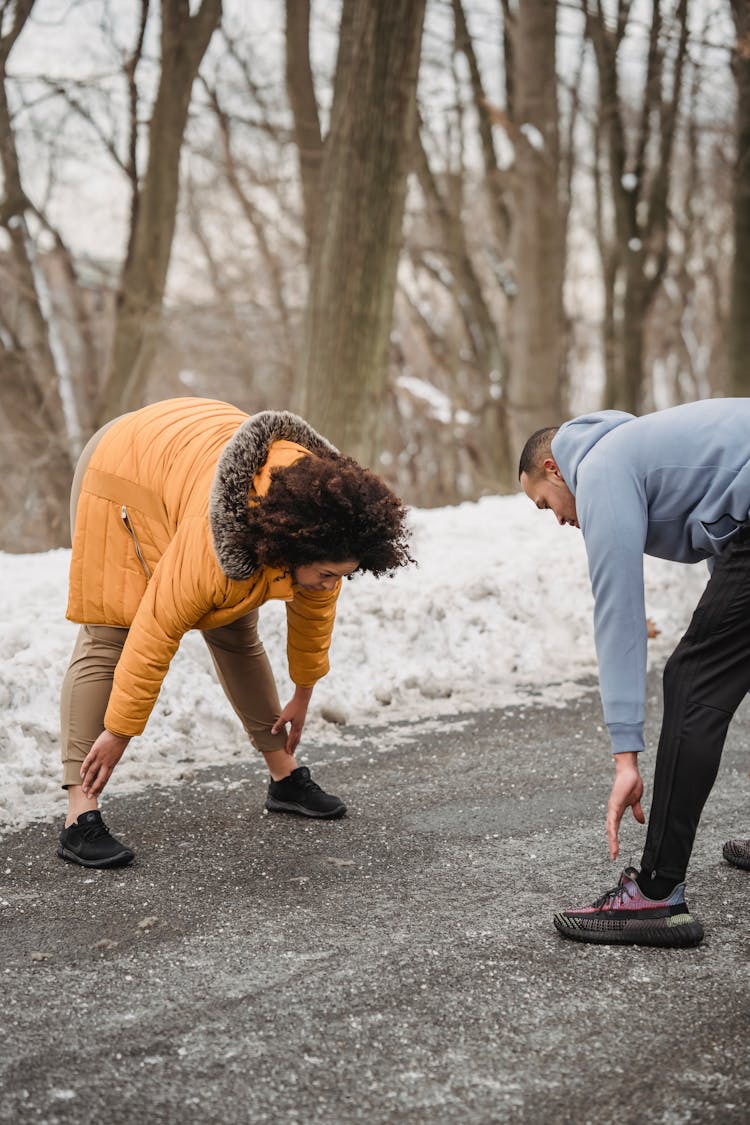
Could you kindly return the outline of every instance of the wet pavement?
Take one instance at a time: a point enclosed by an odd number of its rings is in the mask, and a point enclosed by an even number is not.
[[[631,820],[624,829],[622,862],[609,863],[603,821],[612,768],[595,692],[563,708],[530,705],[458,718],[362,730],[332,728],[331,743],[308,758],[318,781],[347,800],[350,814],[341,821],[317,822],[262,811],[266,784],[256,759],[198,772],[178,785],[121,797],[114,785],[103,812],[112,829],[138,852],[132,867],[110,872],[87,871],[55,858],[56,825],[43,821],[0,839],[0,1028],[0,1122],[123,1125],[147,1123],[495,1123],[744,1123],[750,1119],[750,944],[747,931],[750,876],[723,863],[720,845],[732,835],[750,835],[750,712],[744,707],[731,731],[718,781],[704,813],[688,882],[688,901],[707,929],[703,945],[687,951],[583,946],[563,941],[551,926],[554,909],[590,899],[615,883],[623,863],[638,862],[645,831]],[[653,681],[649,736],[655,744],[658,683]]]

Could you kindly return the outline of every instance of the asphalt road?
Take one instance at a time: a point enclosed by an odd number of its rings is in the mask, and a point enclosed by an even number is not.
[[[265,786],[257,760],[201,772],[169,788],[109,799],[104,813],[113,830],[138,850],[133,867],[112,872],[89,872],[55,858],[56,825],[40,822],[0,840],[0,1122],[120,1125],[218,1123],[576,1123],[745,1123],[750,1119],[748,875],[722,862],[721,845],[728,836],[750,833],[750,715],[744,710],[732,728],[718,782],[706,808],[690,874],[688,901],[707,929],[702,947],[681,951],[582,946],[562,940],[551,927],[553,909],[591,899],[616,882],[619,871],[606,857],[603,822],[611,769],[596,696],[561,709],[532,705],[446,721],[333,733],[315,777],[350,803],[347,818],[326,824],[261,812]],[[644,830],[631,821],[624,832],[624,862],[638,862]]]

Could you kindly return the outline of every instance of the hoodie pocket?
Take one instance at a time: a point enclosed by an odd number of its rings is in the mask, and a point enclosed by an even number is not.
[[[122,504],[121,511],[121,519],[126,530],[132,539],[137,557],[143,569],[147,579],[151,578],[151,572],[145,560],[126,506]]]

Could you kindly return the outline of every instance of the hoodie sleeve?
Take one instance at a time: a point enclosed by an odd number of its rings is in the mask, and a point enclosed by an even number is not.
[[[628,465],[613,465],[592,453],[580,467],[577,481],[576,506],[579,522],[584,538],[594,599],[594,625],[601,695],[605,719],[610,735],[613,753],[642,750],[646,687],[647,632],[643,570],[643,557],[648,525],[648,509],[642,486]]]

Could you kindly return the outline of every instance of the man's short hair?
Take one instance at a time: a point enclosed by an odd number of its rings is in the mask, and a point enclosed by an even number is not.
[[[543,460],[551,454],[551,442],[560,427],[545,427],[536,431],[529,437],[524,446],[520,457],[518,474],[519,478],[524,474],[533,475],[540,470]]]

